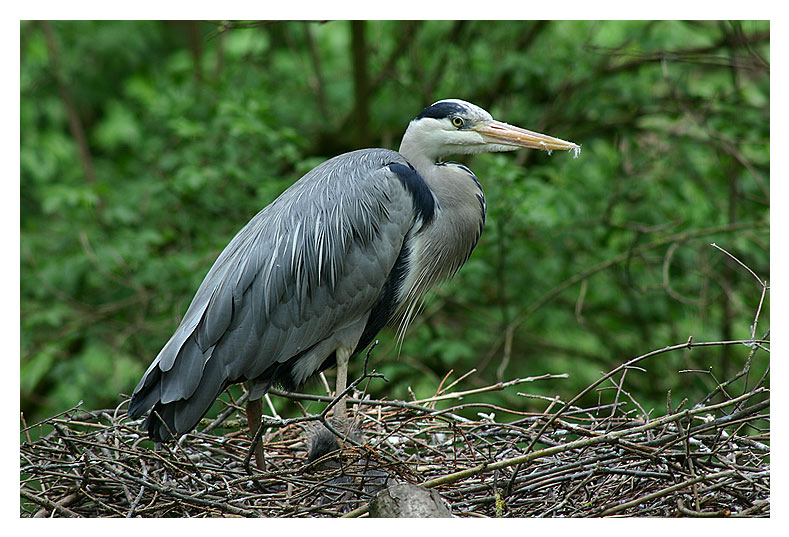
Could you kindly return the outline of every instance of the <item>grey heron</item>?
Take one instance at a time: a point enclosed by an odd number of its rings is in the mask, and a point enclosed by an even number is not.
[[[207,274],[174,334],[151,363],[133,392],[128,412],[132,419],[151,411],[144,425],[153,441],[166,441],[192,430],[227,386],[245,381],[251,401],[257,401],[276,383],[290,390],[331,366],[337,364],[337,395],[346,390],[348,359],[366,348],[386,323],[398,323],[401,337],[426,293],[435,284],[452,276],[468,259],[483,230],[486,211],[485,195],[474,173],[462,164],[442,160],[449,155],[507,151],[523,148],[580,151],[579,145],[494,120],[486,110],[465,101],[447,98],[427,107],[409,123],[398,152],[386,149],[362,149],[334,157],[306,174],[250,220],[227,245]],[[345,417],[344,398],[334,414]]]

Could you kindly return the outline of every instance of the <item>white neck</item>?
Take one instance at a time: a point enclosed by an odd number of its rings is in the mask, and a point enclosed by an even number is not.
[[[423,131],[425,127],[424,120],[418,122],[412,121],[406,131],[400,145],[399,151],[419,173],[426,172],[443,156],[440,152],[440,148],[434,144],[425,143],[426,136]]]

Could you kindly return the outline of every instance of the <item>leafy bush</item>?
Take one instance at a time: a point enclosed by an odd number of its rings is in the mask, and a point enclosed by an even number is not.
[[[476,252],[456,278],[438,290],[401,346],[387,330],[372,362],[392,382],[370,388],[393,397],[428,396],[451,368],[455,378],[475,367],[477,372],[462,382],[474,386],[521,376],[568,372],[571,379],[533,386],[536,393],[573,393],[596,378],[600,371],[646,351],[687,340],[748,339],[761,291],[750,274],[708,243],[715,242],[745,262],[763,280],[769,279],[769,22],[498,22],[484,21],[276,23],[174,23],[121,21],[21,22],[21,406],[29,422],[84,401],[87,408],[117,406],[167,340],[215,257],[246,221],[307,170],[330,156],[365,145],[395,148],[409,118],[438,98],[460,97],[486,107],[499,119],[581,143],[582,157],[534,152],[466,158],[488,194],[488,225]],[[741,368],[748,351],[726,347],[725,355],[696,351],[668,356],[656,370],[628,375],[628,387],[661,406],[667,389],[678,386],[701,392],[715,386],[705,377],[677,373],[681,369],[711,370],[721,378]],[[769,307],[764,303],[757,337],[769,329]],[[511,408],[518,396],[500,392],[485,399],[507,398]]]

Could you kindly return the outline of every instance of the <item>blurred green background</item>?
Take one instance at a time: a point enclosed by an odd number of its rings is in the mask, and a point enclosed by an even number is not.
[[[29,424],[84,401],[85,409],[117,407],[170,336],[214,259],[246,221],[313,166],[336,154],[362,147],[396,148],[409,120],[435,100],[452,97],[473,101],[504,121],[582,144],[581,157],[529,151],[458,158],[473,168],[487,192],[488,215],[485,233],[470,260],[454,279],[436,291],[400,346],[387,328],[370,360],[391,382],[373,381],[369,387],[373,397],[428,398],[451,369],[450,381],[476,368],[453,389],[470,389],[520,377],[563,372],[570,376],[468,398],[522,411],[543,410],[547,402],[518,396],[517,391],[569,398],[618,364],[649,351],[682,342],[748,339],[762,290],[755,278],[709,243],[716,243],[738,257],[763,280],[769,279],[769,22],[583,21],[133,22],[21,22],[21,376],[21,408]],[[750,350],[742,345],[672,352],[640,364],[646,371],[630,371],[623,387],[647,409],[665,410],[666,390],[695,402],[741,368]],[[769,329],[769,294],[763,305],[755,335],[762,337]],[[760,351],[751,378],[764,374],[769,358]],[[282,413],[296,412],[293,403],[278,401]],[[357,359],[350,376],[358,376],[361,361]],[[318,383],[305,389],[323,392]]]

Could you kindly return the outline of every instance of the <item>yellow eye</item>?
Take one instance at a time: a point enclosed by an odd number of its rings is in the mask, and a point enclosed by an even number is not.
[[[451,118],[452,125],[457,128],[461,128],[464,124],[464,120],[460,117],[459,116],[455,116]]]

